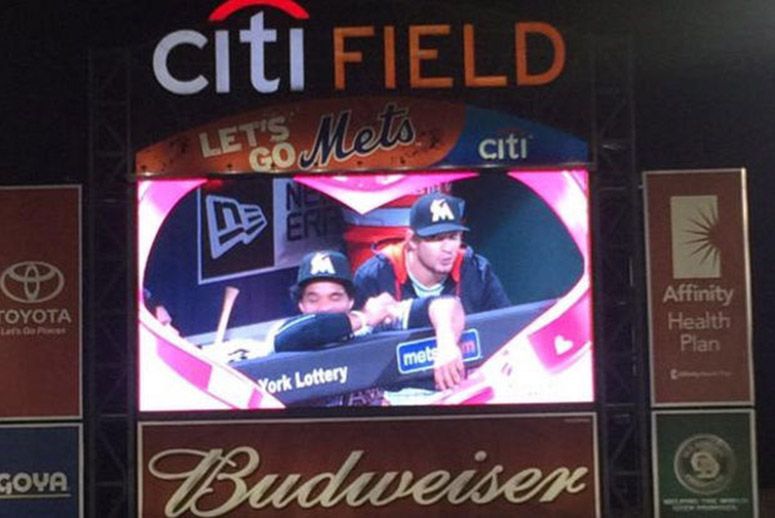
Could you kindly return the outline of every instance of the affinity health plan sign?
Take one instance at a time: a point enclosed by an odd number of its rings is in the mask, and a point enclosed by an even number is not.
[[[751,335],[750,280],[744,170],[710,170],[706,171],[648,171],[644,176],[651,358],[652,402],[653,406],[678,406],[715,404],[744,405],[753,403]]]

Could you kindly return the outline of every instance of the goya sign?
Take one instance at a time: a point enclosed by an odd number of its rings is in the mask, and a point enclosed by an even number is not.
[[[82,437],[81,426],[77,424],[40,424],[36,425],[0,425],[0,444],[2,448],[0,455],[0,517],[45,518],[49,517],[74,518],[83,516],[82,481]]]

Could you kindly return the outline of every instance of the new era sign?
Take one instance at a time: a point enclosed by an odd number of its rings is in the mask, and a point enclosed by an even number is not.
[[[240,276],[274,266],[274,242],[272,228],[273,200],[270,192],[258,182],[241,182],[230,186],[217,183],[206,184],[198,191],[199,231],[199,252],[200,278],[202,282],[206,282]]]
[[[267,220],[259,205],[240,203],[237,199],[213,195],[205,196],[206,216],[211,258],[216,259],[240,243],[248,244],[256,238],[267,225]]]

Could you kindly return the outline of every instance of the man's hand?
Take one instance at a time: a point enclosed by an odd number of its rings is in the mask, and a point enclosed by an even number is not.
[[[159,305],[154,308],[154,315],[159,322],[163,325],[168,327],[177,334],[179,335],[179,331],[173,326],[172,321],[172,317],[163,305]]]
[[[463,362],[462,354],[455,340],[448,340],[447,343],[441,343],[437,338],[437,344],[436,353],[434,359],[434,378],[437,389],[444,390],[452,388],[458,385],[465,377],[465,368]]]
[[[369,326],[373,327],[383,323],[390,324],[399,316],[399,304],[389,293],[385,292],[375,297],[372,297],[367,300],[362,310]]]

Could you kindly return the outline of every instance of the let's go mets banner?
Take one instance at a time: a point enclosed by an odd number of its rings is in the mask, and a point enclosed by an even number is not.
[[[471,166],[541,166],[587,162],[588,158],[584,141],[556,129],[504,113],[451,102],[400,97],[357,97],[346,99],[321,99],[249,111],[182,132],[140,151],[135,159],[138,176],[181,177],[218,173],[371,170],[387,169],[398,170]]]
[[[655,406],[674,406],[700,404],[740,405],[753,403],[750,284],[745,183],[745,170],[682,171],[649,171],[644,174],[646,218],[652,386],[652,401]]]
[[[81,241],[80,186],[43,186],[39,187],[0,187],[0,327],[0,419],[21,418],[52,418],[79,417],[81,413]]]
[[[368,517],[423,516],[466,517],[474,516],[599,517],[595,432],[595,419],[593,414],[557,414],[547,415],[262,421],[140,423],[139,440],[140,517],[244,517],[261,516]]]

